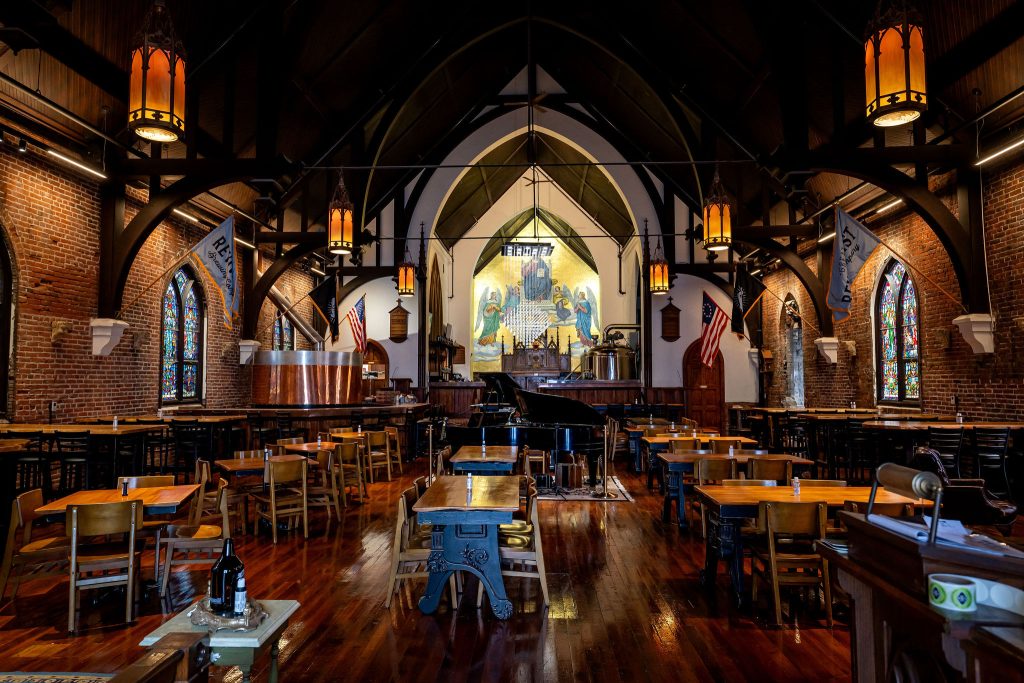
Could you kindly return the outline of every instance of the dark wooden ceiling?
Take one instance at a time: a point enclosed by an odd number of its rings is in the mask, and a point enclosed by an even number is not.
[[[532,59],[566,90],[547,99],[545,105],[582,116],[629,159],[639,161],[723,160],[722,181],[738,201],[742,221],[759,220],[764,203],[790,202],[800,215],[830,200],[850,185],[843,175],[790,175],[779,154],[839,144],[859,146],[873,139],[863,117],[863,34],[876,0],[715,0],[668,0],[618,4],[585,2],[521,3],[295,0],[167,0],[188,56],[188,80],[198,126],[187,139],[199,157],[223,158],[278,154],[309,167],[282,187],[236,184],[224,191],[244,207],[262,193],[278,206],[325,206],[332,175],[324,166],[380,166],[375,172],[346,171],[350,192],[368,220],[415,177],[417,171],[402,166],[437,162],[490,112],[515,105],[497,94]],[[125,129],[128,52],[151,0],[6,0],[0,3],[0,71],[125,143],[135,144]],[[922,0],[931,104],[924,123],[929,140],[953,129],[1020,88],[1024,51],[1024,2],[1011,0]],[[24,93],[0,83],[0,124],[88,155],[101,153],[98,138]],[[714,168],[706,166],[651,166],[654,175],[691,205],[698,205]],[[987,116],[981,133],[994,140],[1016,131],[1024,112],[1024,97]],[[619,237],[629,215],[610,208],[608,194],[588,179],[583,193],[610,232]],[[888,133],[888,144],[909,144],[906,130]],[[547,170],[567,191],[580,182]],[[165,156],[185,157],[185,145],[170,145]],[[954,139],[973,141],[976,130],[965,126]],[[465,229],[465,217],[451,224],[450,237]]]

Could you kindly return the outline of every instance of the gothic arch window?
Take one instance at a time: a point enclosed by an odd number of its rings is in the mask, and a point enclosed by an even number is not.
[[[0,239],[0,416],[8,415],[9,398],[10,347],[11,337],[13,294],[13,273],[11,259],[5,245]]]
[[[205,327],[203,294],[200,285],[191,269],[184,266],[175,272],[165,290],[162,303],[161,366],[161,403],[197,402],[202,399],[204,340]]]
[[[878,286],[875,305],[877,393],[879,402],[907,402],[916,403],[920,401],[920,383],[919,304],[915,285],[904,265],[897,260],[890,260],[886,266]]]
[[[295,350],[294,330],[291,321],[284,315],[278,314],[275,320],[273,329],[272,350]]]

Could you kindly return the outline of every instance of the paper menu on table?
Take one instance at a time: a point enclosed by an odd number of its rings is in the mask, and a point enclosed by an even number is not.
[[[1024,553],[1004,543],[985,535],[974,533],[965,528],[959,520],[940,519],[937,537],[937,544],[953,547],[957,547],[991,554],[1024,559]],[[872,524],[917,541],[924,542],[928,540],[932,520],[931,516],[923,515],[924,523],[879,515],[872,515],[867,518]]]

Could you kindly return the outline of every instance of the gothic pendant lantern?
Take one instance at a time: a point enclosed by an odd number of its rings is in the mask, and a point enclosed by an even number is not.
[[[669,275],[669,268],[666,260],[663,254],[660,237],[658,237],[656,249],[650,263],[650,290],[653,295],[664,295],[670,290]]]
[[[185,60],[181,44],[177,39],[164,0],[155,0],[145,20],[131,57],[128,128],[140,137],[155,142],[167,143],[177,141],[185,136]]]
[[[722,251],[728,249],[732,245],[731,230],[731,212],[729,203],[716,168],[714,178],[705,202],[703,217],[704,248],[709,251]]]
[[[342,177],[339,173],[339,182],[329,206],[328,219],[328,251],[333,254],[344,255],[352,253],[353,245],[353,219],[354,207],[348,196]]]
[[[412,263],[407,244],[406,247],[404,261],[398,266],[397,281],[397,291],[399,296],[404,297],[412,297],[415,293],[415,287],[416,265]]]
[[[927,107],[924,44],[920,15],[908,6],[907,0],[893,0],[892,4],[884,13],[880,3],[875,16],[868,28],[868,36],[865,41],[866,116],[874,125],[885,127],[902,125],[918,118]]]

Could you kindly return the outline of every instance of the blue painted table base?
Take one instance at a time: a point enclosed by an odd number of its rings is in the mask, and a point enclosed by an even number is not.
[[[478,578],[487,592],[493,613],[498,618],[504,620],[511,616],[512,606],[506,594],[501,571],[498,541],[498,525],[511,522],[511,512],[481,511],[472,512],[446,510],[419,513],[420,523],[434,524],[432,534],[432,550],[428,558],[427,567],[430,574],[425,594],[419,600],[419,608],[425,615],[435,612],[452,573],[458,571],[469,572]]]
[[[455,475],[471,473],[475,475],[492,476],[508,475],[512,473],[513,463],[509,462],[489,461],[463,461],[461,462],[452,462],[452,470]]]

